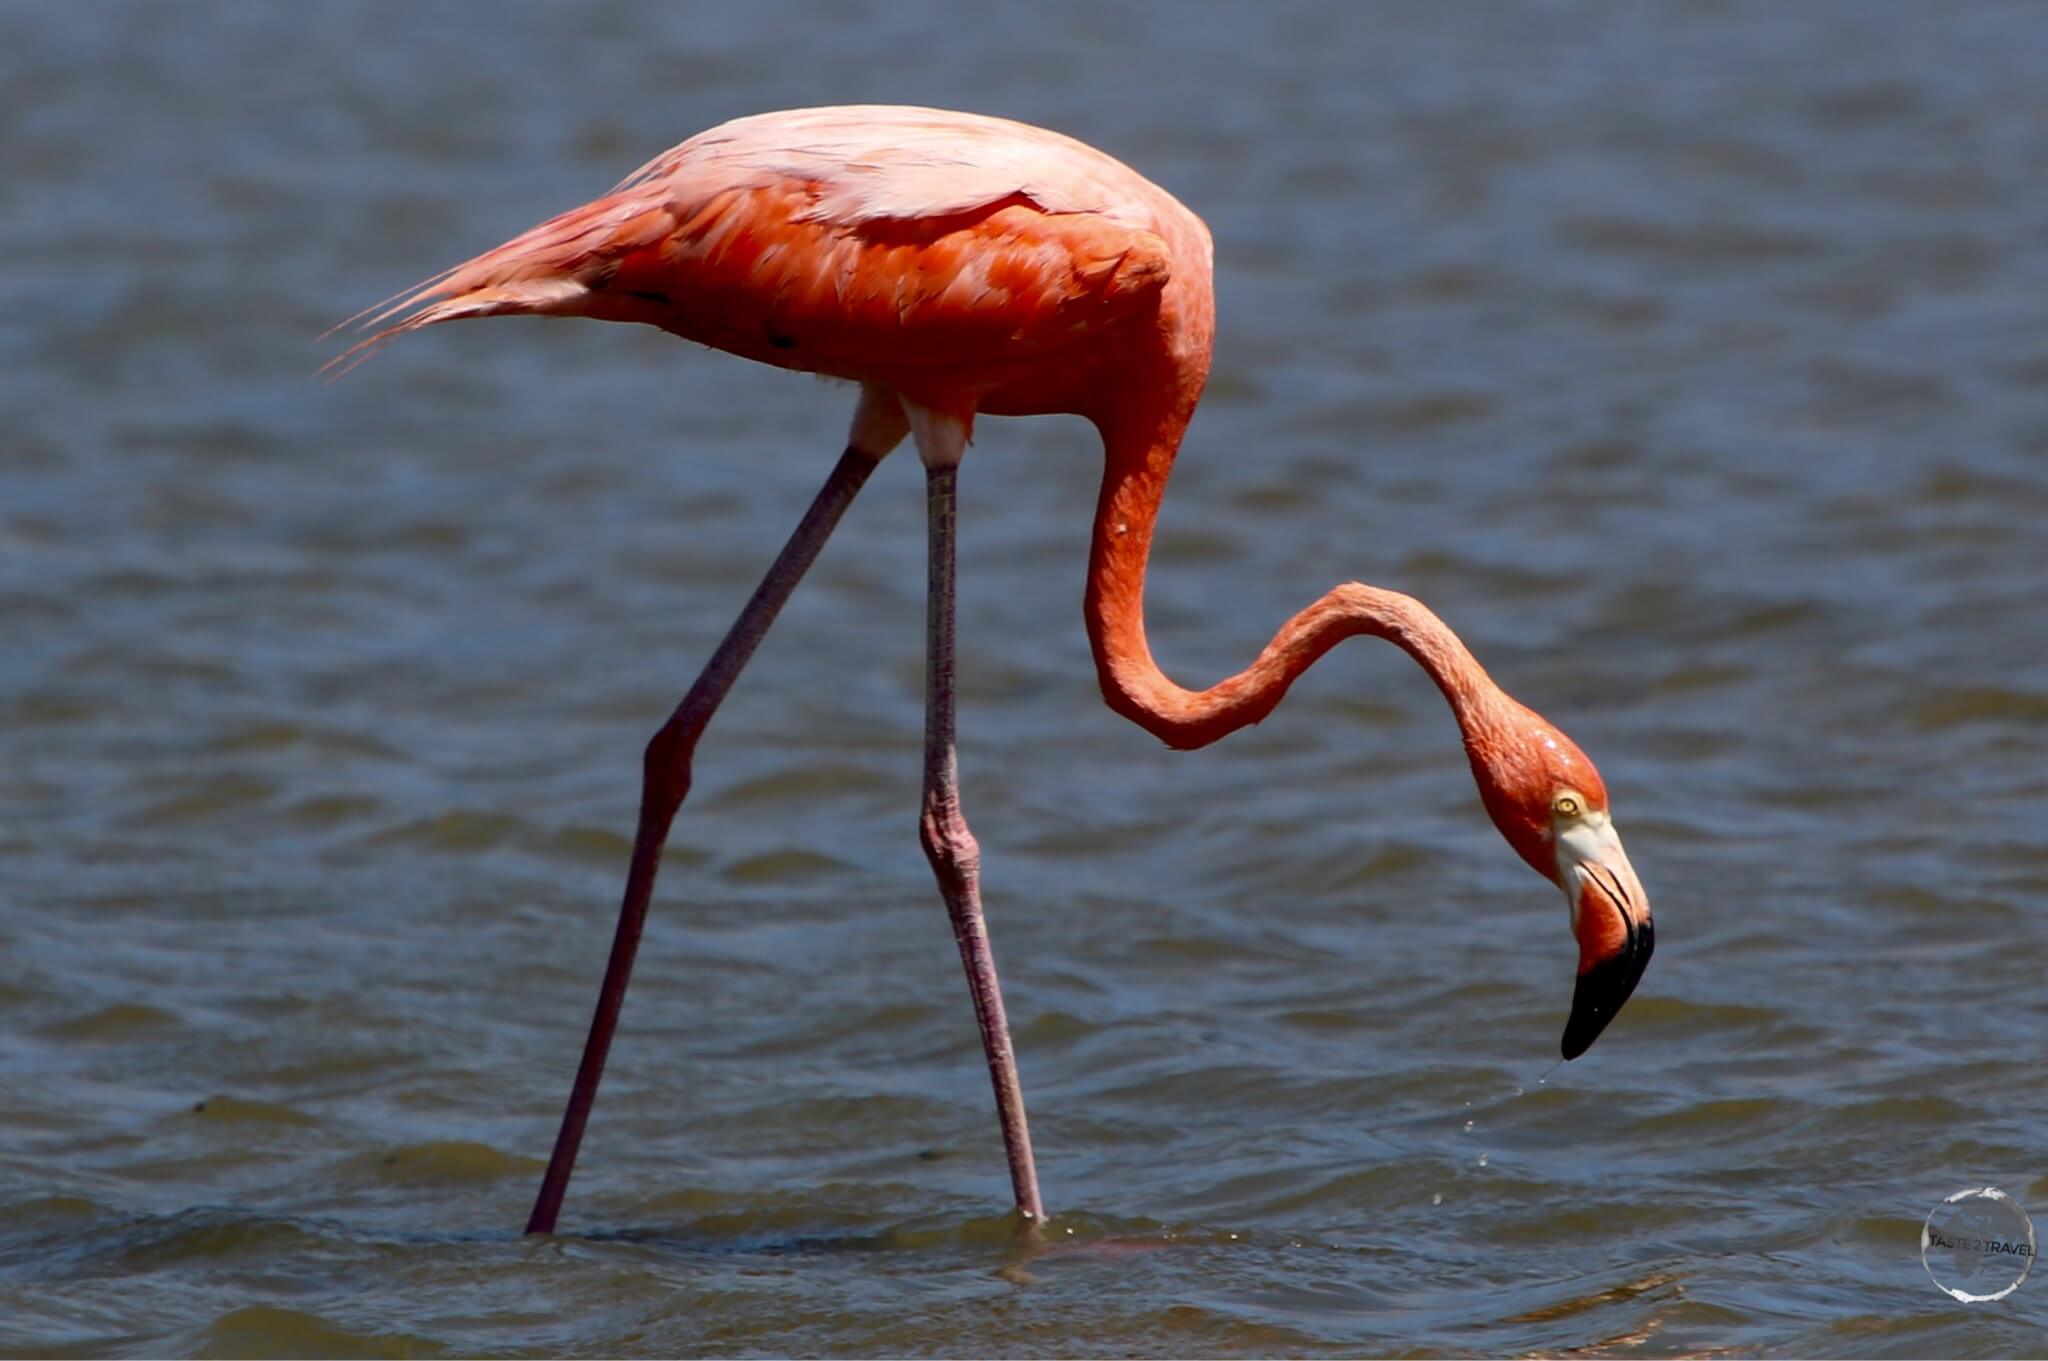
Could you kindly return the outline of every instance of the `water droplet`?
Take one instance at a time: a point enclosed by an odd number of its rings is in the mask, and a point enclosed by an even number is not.
[[[1474,1129],[1476,1121],[1469,1119],[1463,1123],[1463,1131],[1469,1133]]]

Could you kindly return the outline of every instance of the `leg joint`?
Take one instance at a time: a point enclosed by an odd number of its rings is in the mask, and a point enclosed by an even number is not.
[[[936,873],[962,879],[975,875],[979,867],[979,844],[956,803],[941,804],[927,799],[920,817],[920,842]]]
[[[685,798],[691,785],[692,759],[698,733],[694,726],[687,726],[671,718],[647,743],[643,758],[643,796],[647,803],[664,806],[671,816]]]

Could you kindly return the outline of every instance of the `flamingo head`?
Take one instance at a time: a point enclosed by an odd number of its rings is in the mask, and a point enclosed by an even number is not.
[[[1529,865],[1564,891],[1579,955],[1573,1006],[1562,1040],[1562,1056],[1569,1061],[1584,1053],[1630,997],[1652,956],[1654,932],[1648,897],[1630,864],[1610,816],[1606,787],[1595,767],[1571,739],[1534,712],[1507,700],[1513,711],[1467,735],[1468,754],[1487,810],[1499,831]]]

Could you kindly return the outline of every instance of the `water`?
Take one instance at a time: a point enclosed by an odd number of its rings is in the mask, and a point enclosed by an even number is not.
[[[2048,1282],[1976,1308],[1942,1296],[1918,1262],[1919,1223],[1943,1195],[1988,1183],[2044,1210],[2047,616],[2048,16],[2035,6],[1058,8],[969,20],[951,6],[173,7],[105,3],[0,11],[0,1236],[0,1349],[12,1354],[1734,1352],[1989,1355],[2038,1350]],[[959,965],[915,837],[922,685],[922,493],[914,460],[886,464],[755,661],[706,743],[559,1239],[518,1237],[582,1039],[625,863],[640,746],[709,651],[837,451],[851,395],[618,326],[498,322],[417,337],[330,388],[313,337],[360,306],[601,190],[649,154],[729,115],[859,99],[970,107],[1061,127],[1130,160],[1209,218],[1219,245],[1218,371],[1167,503],[1151,593],[1153,643],[1177,677],[1202,684],[1242,664],[1284,615],[1346,576],[1416,592],[1600,761],[1659,923],[1644,989],[1587,1058],[1551,1073],[1574,960],[1560,905],[1485,825],[1439,699],[1396,652],[1361,642],[1330,657],[1267,723],[1204,753],[1172,754],[1100,705],[1078,615],[1097,452],[1079,421],[986,422],[962,478],[963,771],[1054,1221],[1049,1251],[1020,1248]]]

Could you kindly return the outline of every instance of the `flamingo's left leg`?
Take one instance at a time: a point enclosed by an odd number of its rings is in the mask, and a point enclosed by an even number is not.
[[[678,707],[648,745],[644,761],[640,816],[614,941],[582,1057],[545,1176],[527,1225],[527,1233],[553,1233],[618,1022],[666,837],[691,784],[692,758],[700,736],[789,596],[880,459],[898,445],[906,432],[905,418],[894,394],[864,387],[844,454],[749,602]]]

